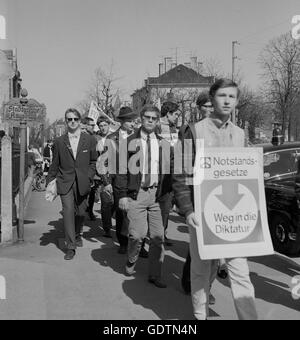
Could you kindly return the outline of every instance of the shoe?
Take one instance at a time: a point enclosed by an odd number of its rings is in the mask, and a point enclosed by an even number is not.
[[[111,233],[110,231],[105,231],[104,235],[103,236],[103,237],[108,238],[112,238]]]
[[[135,269],[134,271],[136,263],[137,262],[132,263],[128,261],[127,262],[125,268],[125,270],[126,274],[130,276],[136,273]]]
[[[171,242],[171,240],[165,236],[164,241],[164,245],[169,246],[173,246],[173,242]]]
[[[210,293],[209,296],[209,305],[214,305],[216,301],[215,297]]]
[[[76,246],[79,247],[83,247],[83,242],[81,237],[80,236],[76,238]]]
[[[118,253],[121,254],[126,254],[127,252],[127,246],[121,245],[118,250]]]
[[[167,288],[167,285],[165,283],[161,281],[161,279],[153,277],[149,277],[148,282],[155,285],[156,287],[161,288]]]
[[[149,255],[147,250],[145,248],[141,248],[139,255],[139,257],[144,258],[148,258]]]
[[[64,257],[65,260],[72,260],[74,258],[75,254],[75,250],[73,249],[68,249],[66,255]]]

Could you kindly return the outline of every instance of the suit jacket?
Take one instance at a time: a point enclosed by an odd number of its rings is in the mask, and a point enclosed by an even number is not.
[[[84,196],[88,194],[95,174],[95,164],[97,159],[96,144],[96,139],[92,136],[82,132],[79,141],[77,151],[76,160],[74,158],[68,135],[67,133],[55,140],[53,148],[53,159],[48,174],[46,184],[47,184],[56,178],[57,182],[57,193],[60,195],[66,195],[76,179],[80,195]]]
[[[127,138],[128,151],[127,158],[127,173],[123,174],[117,173],[115,180],[115,189],[120,200],[122,197],[130,197],[135,200],[141,187],[142,177],[141,171],[135,174],[130,172],[128,166],[130,159],[133,160],[141,150],[141,129],[140,129]],[[156,195],[156,199],[158,200],[166,194],[172,191],[172,182],[173,162],[173,155],[171,145],[164,139],[156,134],[156,138],[158,139],[159,147],[159,164],[158,185]],[[139,157],[136,157],[137,160],[136,165],[139,169],[140,164]]]
[[[108,154],[109,160],[110,163],[111,161],[112,168],[115,170],[111,173],[101,174],[100,176],[102,180],[102,182],[105,186],[110,184],[114,187],[116,175],[117,172],[118,174],[119,162],[119,150],[120,132],[121,128],[120,128],[108,136],[107,136],[103,152],[100,155],[100,156],[108,152],[114,151],[113,152],[113,154]],[[105,164],[108,165],[108,159]]]

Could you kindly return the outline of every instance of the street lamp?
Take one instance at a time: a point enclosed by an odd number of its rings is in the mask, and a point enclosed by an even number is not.
[[[20,103],[22,107],[22,119],[20,122],[20,167],[19,190],[19,209],[18,232],[18,242],[24,242],[24,193],[25,171],[25,154],[26,138],[27,120],[26,122],[25,107],[28,102],[27,95],[28,97],[28,93],[26,89],[22,89],[20,93],[21,97],[20,99]]]

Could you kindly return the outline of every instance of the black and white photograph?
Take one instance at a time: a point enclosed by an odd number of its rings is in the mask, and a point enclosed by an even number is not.
[[[245,320],[300,320],[300,0],[20,0],[0,0],[0,320],[93,320],[99,336],[196,336],[203,331],[198,321]]]

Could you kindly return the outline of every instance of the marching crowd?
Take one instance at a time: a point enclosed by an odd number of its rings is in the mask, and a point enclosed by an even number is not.
[[[193,197],[192,172],[183,167],[181,171],[175,171],[174,159],[177,152],[185,153],[184,147],[186,139],[192,141],[192,149],[187,153],[193,167],[197,151],[196,139],[204,140],[204,147],[245,147],[244,131],[231,122],[231,114],[236,109],[240,93],[237,84],[227,79],[219,79],[210,89],[209,93],[201,93],[196,103],[200,113],[200,119],[192,124],[187,124],[178,129],[179,106],[173,102],[164,102],[160,110],[154,105],[146,104],[138,114],[129,107],[121,107],[118,117],[120,128],[111,134],[110,120],[102,116],[97,120],[98,132],[94,133],[95,123],[93,119],[82,119],[79,112],[72,108],[65,111],[65,120],[68,132],[55,140],[52,149],[52,162],[48,171],[47,184],[56,179],[57,192],[61,199],[66,244],[67,248],[65,259],[72,260],[76,253],[76,248],[82,246],[82,227],[86,211],[92,221],[96,219],[92,208],[99,192],[101,203],[101,218],[104,237],[111,238],[112,217],[115,213],[116,227],[116,235],[119,245],[118,252],[127,256],[123,271],[128,275],[134,275],[138,257],[148,257],[148,282],[159,288],[167,288],[163,278],[164,246],[172,246],[172,242],[168,237],[168,223],[170,210],[175,204],[179,212],[185,217],[190,236],[190,246],[183,272],[182,285],[187,293],[191,292],[194,315],[196,319],[205,320],[208,316],[208,305],[214,303],[214,298],[210,293],[210,289],[217,275],[229,277],[234,303],[239,319],[257,319],[253,286],[250,280],[247,259],[243,258],[204,260],[199,257],[196,233],[199,223],[196,218]],[[145,247],[145,243],[149,238],[149,253]]]

